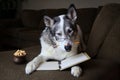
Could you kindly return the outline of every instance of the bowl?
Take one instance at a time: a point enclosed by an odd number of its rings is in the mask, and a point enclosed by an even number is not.
[[[14,53],[13,58],[14,63],[21,64],[26,62],[26,54],[25,50],[18,50]]]
[[[14,63],[19,64],[27,63],[26,62],[26,56],[14,56],[13,59]]]

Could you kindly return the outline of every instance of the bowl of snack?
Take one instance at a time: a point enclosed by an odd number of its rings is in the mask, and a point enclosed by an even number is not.
[[[26,61],[26,54],[25,50],[18,50],[12,55],[14,55],[13,60],[15,63],[20,64],[27,62]]]

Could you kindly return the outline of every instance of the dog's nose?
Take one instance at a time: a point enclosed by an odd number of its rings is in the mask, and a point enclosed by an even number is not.
[[[72,46],[70,45],[66,45],[65,48],[66,51],[69,52],[71,51]]]

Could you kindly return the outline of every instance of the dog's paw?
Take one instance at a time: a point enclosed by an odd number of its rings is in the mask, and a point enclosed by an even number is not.
[[[30,62],[26,65],[25,72],[27,74],[29,74],[36,70],[39,66],[42,61],[43,63],[43,59],[42,56],[38,56],[36,57]],[[44,61],[45,61],[45,60],[44,59]]]
[[[27,74],[29,74],[36,70],[36,69],[38,66],[38,64],[34,62],[30,61],[32,62],[30,62],[26,65],[25,72]]]
[[[75,66],[71,68],[71,74],[75,77],[79,77],[81,75],[82,71],[82,70],[79,66]]]

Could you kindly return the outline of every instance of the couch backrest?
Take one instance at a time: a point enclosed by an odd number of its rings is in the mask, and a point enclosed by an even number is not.
[[[98,55],[98,57],[107,58],[117,60],[119,59],[120,62],[120,4],[108,4],[110,5],[105,5],[100,12],[97,17],[93,25],[89,38],[87,47],[89,48],[87,50],[91,57],[94,57]]]
[[[40,21],[42,17],[42,12],[41,12],[38,10],[23,10],[21,15],[21,19],[23,26],[28,27],[37,27],[40,23]]]
[[[103,45],[102,45],[100,50],[99,51],[98,57],[101,58],[107,59],[120,63],[120,16],[119,16],[111,29],[106,37],[106,38],[103,43]]]

